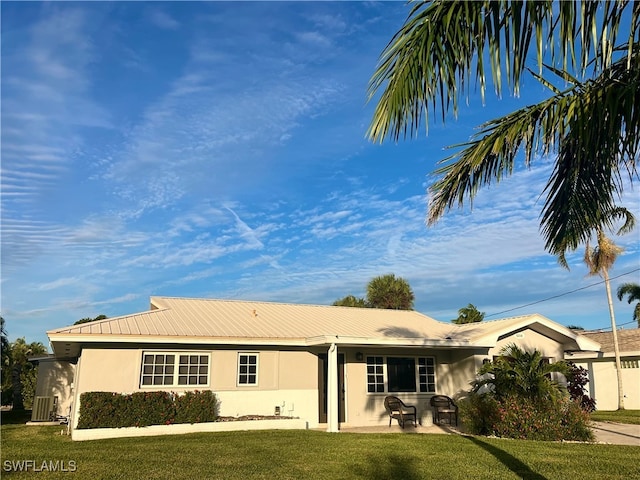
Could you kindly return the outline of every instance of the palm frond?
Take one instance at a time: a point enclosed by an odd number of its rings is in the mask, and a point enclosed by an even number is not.
[[[554,170],[545,188],[546,198],[541,217],[541,227],[547,250],[558,257],[562,265],[565,252],[574,250],[585,241],[595,228],[612,229],[616,220],[625,219],[625,223],[618,234],[628,232],[634,225],[633,216],[627,211],[615,206],[615,200],[622,193],[626,177],[632,181],[638,178],[637,163],[640,143],[640,56],[636,48],[631,70],[624,69],[625,59],[620,60],[596,79],[576,86],[570,106],[562,114],[567,123],[567,128],[561,137],[559,151]]]
[[[448,164],[433,172],[438,178],[430,187],[428,223],[433,224],[448,210],[456,206],[462,206],[468,201],[471,206],[479,188],[499,181],[513,172],[518,151],[523,150],[526,166],[531,164],[534,153],[545,155],[557,149],[559,153],[553,171],[545,188],[546,199],[541,216],[541,227],[548,251],[558,256],[562,265],[566,251],[573,250],[586,241],[595,227],[612,227],[614,220],[620,219],[614,200],[624,189],[624,178],[638,179],[637,164],[640,140],[640,47],[634,53],[631,71],[625,68],[626,59],[621,59],[594,80],[576,84],[544,101],[483,124],[469,142],[457,146],[463,149],[442,161]],[[626,222],[625,229],[633,224]]]
[[[551,64],[565,71],[576,70],[584,77],[588,72],[596,74],[612,65],[624,12],[633,4],[629,37],[635,41],[639,33],[640,8],[627,0],[607,2],[543,1],[493,1],[455,2],[440,0],[431,2],[415,2],[405,23],[382,52],[378,65],[369,83],[368,94],[370,101],[382,89],[367,135],[371,140],[382,142],[387,136],[396,139],[416,135],[423,119],[427,129],[430,112],[441,111],[442,120],[450,109],[457,115],[460,96],[469,97],[469,85],[474,81],[479,83],[483,99],[489,72],[497,94],[501,95],[503,81],[517,97],[531,42],[535,42],[538,69],[542,72],[544,55],[549,55]],[[631,65],[632,48],[628,49],[626,64]],[[544,51],[543,44],[552,45],[549,52]],[[485,55],[490,68],[485,65]]]
[[[634,301],[640,301],[640,285],[635,283],[624,283],[618,287],[617,292],[617,297],[621,302],[624,296],[628,296],[627,300],[630,305]]]

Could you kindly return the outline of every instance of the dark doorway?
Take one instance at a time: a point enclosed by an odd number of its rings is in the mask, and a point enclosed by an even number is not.
[[[327,406],[328,402],[327,393],[328,365],[328,359],[327,354],[318,354],[318,374],[319,396],[319,423],[327,423]],[[344,423],[345,419],[345,393],[344,378],[345,354],[338,354],[338,384],[339,406],[338,416],[339,422]]]

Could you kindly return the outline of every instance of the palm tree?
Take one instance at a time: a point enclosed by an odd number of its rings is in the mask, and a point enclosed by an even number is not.
[[[77,325],[105,319],[109,318],[105,314],[100,314],[94,318],[90,318],[90,317],[83,318],[75,322],[74,325]]]
[[[604,235],[603,231],[600,228],[597,232],[597,246],[593,248],[587,243],[585,250],[584,260],[589,269],[589,275],[600,275],[604,280],[607,296],[612,330],[618,388],[618,410],[624,410],[624,398],[622,381],[621,366],[616,324],[608,272],[613,265],[617,257],[624,250]]]
[[[554,169],[544,190],[546,197],[541,216],[541,228],[547,250],[560,257],[586,242],[594,228],[609,228],[613,226],[611,215],[599,215],[614,210],[614,197],[623,191],[627,178],[631,183],[639,178],[636,166],[640,140],[640,2],[520,1],[497,1],[454,2],[440,0],[431,2],[415,2],[405,23],[382,52],[378,66],[369,83],[369,99],[381,92],[368,133],[369,139],[382,142],[387,136],[394,140],[417,134],[423,120],[428,124],[430,114],[440,113],[443,121],[450,110],[457,116],[460,97],[469,98],[469,85],[478,82],[483,99],[489,70],[496,92],[500,96],[504,80],[517,97],[523,75],[528,71],[552,92],[548,99],[486,123],[454,154],[442,161],[446,164],[434,172],[438,179],[431,185],[428,223],[432,224],[454,206],[472,202],[479,188],[501,180],[513,172],[518,152],[523,151],[526,165],[531,165],[535,155],[557,152]],[[526,63],[532,46],[536,50],[537,72],[530,70]]]
[[[618,288],[617,293],[617,297],[621,302],[625,295],[629,297],[627,298],[629,305],[634,301],[638,301],[635,306],[633,314],[633,320],[637,321],[639,329],[640,327],[640,285],[633,283],[625,283]]]
[[[480,312],[475,305],[470,303],[465,307],[458,310],[458,318],[451,321],[455,324],[460,324],[475,323],[483,321],[486,312]]]
[[[34,355],[45,354],[47,351],[46,347],[40,342],[32,342],[28,345],[24,338],[19,338],[10,345],[11,367],[13,394],[13,410],[24,410],[23,382],[25,373],[30,373],[31,379],[31,383],[35,380],[36,372],[32,369],[28,363],[28,358]]]
[[[493,385],[493,394],[500,398],[513,395],[536,401],[555,400],[566,394],[561,386],[551,378],[551,373],[556,372],[568,376],[570,372],[570,367],[564,360],[552,363],[543,357],[540,351],[536,350],[529,352],[522,349],[513,343],[503,348],[499,357],[492,362],[486,363],[479,371],[480,375],[490,374],[491,378],[487,378],[476,383],[475,389],[477,390],[483,385],[489,384]]]
[[[367,303],[373,308],[408,310],[412,310],[414,303],[414,294],[408,282],[401,277],[397,277],[393,274],[388,274],[373,278],[367,285]]]
[[[340,306],[355,307],[366,308],[367,306],[365,299],[357,297],[353,295],[348,295],[343,298],[335,301],[331,304],[334,306]]]

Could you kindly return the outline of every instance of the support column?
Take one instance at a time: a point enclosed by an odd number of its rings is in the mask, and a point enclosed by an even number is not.
[[[333,342],[328,351],[328,364],[327,387],[327,432],[339,432],[339,403],[338,380],[338,352],[337,345]]]

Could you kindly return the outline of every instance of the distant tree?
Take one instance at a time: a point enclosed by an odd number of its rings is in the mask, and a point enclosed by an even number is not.
[[[604,234],[603,229],[599,228],[596,231],[597,244],[593,249],[590,245],[589,241],[586,242],[584,261],[589,270],[589,276],[598,275],[602,277],[604,281],[606,291],[612,330],[615,361],[618,385],[618,410],[624,410],[624,399],[620,355],[617,334],[617,330],[610,284],[609,272],[618,256],[623,250]],[[625,223],[618,232],[618,234],[628,232],[633,228],[635,220],[634,216],[626,209],[620,208],[618,216],[624,215],[626,219]]]
[[[397,277],[393,274],[388,274],[373,278],[367,286],[367,303],[373,308],[389,309],[408,310],[412,310],[414,303],[414,294],[408,282],[402,278]]]
[[[356,307],[365,308],[368,306],[364,298],[356,297],[352,295],[348,295],[343,298],[335,301],[334,301],[332,305],[337,306]]]
[[[567,328],[573,330],[583,331],[585,330],[584,327],[583,327],[576,325],[568,325]]]
[[[638,301],[635,306],[633,314],[633,318],[637,323],[640,329],[640,285],[636,283],[625,283],[618,288],[617,292],[617,296],[620,301],[622,301],[624,296],[627,296],[628,303],[630,304],[634,301]]]
[[[486,312],[480,312],[475,305],[470,303],[466,306],[458,310],[458,318],[451,321],[455,324],[460,324],[475,323],[483,321]]]
[[[88,318],[83,318],[75,322],[74,325],[76,325],[90,322],[95,321],[106,319],[109,317],[105,316],[107,315],[101,314],[94,318],[86,317]]]
[[[11,373],[13,393],[13,410],[24,410],[25,406],[30,407],[33,399],[33,390],[37,376],[37,368],[27,360],[31,356],[48,353],[46,347],[40,342],[34,342],[27,344],[24,338],[20,338],[10,344],[10,355]]]
[[[1,356],[0,365],[0,394],[3,405],[9,397],[8,395],[11,391],[11,386],[10,377],[8,373],[10,370],[10,344],[8,340],[7,333],[5,326],[5,321],[3,317],[0,317],[0,336],[1,346],[0,352]]]

